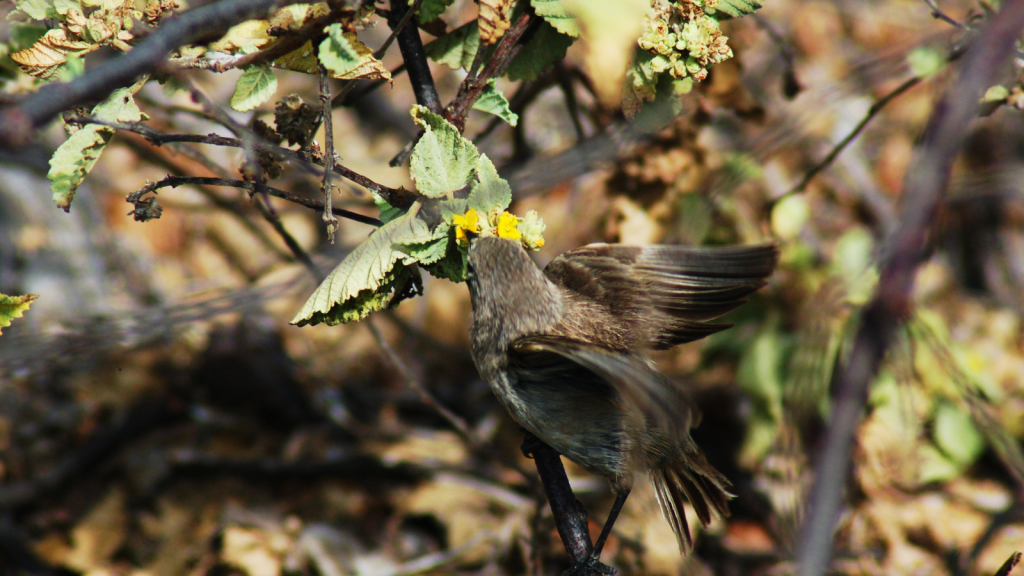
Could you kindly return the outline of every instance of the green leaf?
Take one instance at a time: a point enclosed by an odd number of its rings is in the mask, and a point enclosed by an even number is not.
[[[424,23],[432,21],[438,18],[455,0],[424,0],[420,6],[418,17],[419,21]]]
[[[972,464],[981,454],[985,448],[985,441],[974,425],[968,412],[948,402],[943,402],[936,408],[933,435],[937,445],[953,462],[962,467]]]
[[[24,312],[28,310],[32,302],[39,297],[35,294],[30,294],[18,296],[11,296],[0,294],[0,334],[2,334],[2,328],[10,326],[13,319],[22,317]]]
[[[581,30],[578,21],[568,14],[561,0],[531,0],[530,2],[536,13],[555,28],[560,33],[576,38],[579,36]]]
[[[943,70],[948,62],[946,55],[938,50],[926,47],[919,47],[910,51],[906,56],[907,62],[913,75],[920,78],[927,78],[932,76]]]
[[[714,14],[720,20],[730,18],[735,18],[750,14],[761,8],[764,4],[764,0],[718,0],[715,9],[718,12]],[[705,11],[712,13],[706,6]]]
[[[383,197],[376,193],[372,192],[373,199],[376,206],[380,213],[380,220],[385,224],[405,214],[406,212],[389,204]]]
[[[319,58],[324,67],[334,75],[344,75],[359,66],[361,60],[358,52],[345,36],[344,30],[340,24],[336,23],[329,26],[327,38],[322,41],[319,48]]]
[[[424,266],[425,269],[433,276],[440,279],[446,279],[457,283],[465,281],[467,276],[468,251],[458,245],[458,242],[450,241],[447,244],[447,249],[445,257],[433,264]]]
[[[73,54],[68,54],[65,64],[59,70],[56,75],[56,80],[62,82],[69,82],[84,74],[84,59],[77,55]]]
[[[475,168],[479,153],[473,144],[462,136],[456,128],[440,116],[432,113],[424,106],[415,106],[412,111],[413,121],[425,131],[413,151],[410,163],[410,172],[416,183],[417,190],[429,198],[439,198],[450,195],[466,186],[469,182]]]
[[[487,82],[486,86],[472,108],[481,111],[497,116],[508,123],[510,126],[515,127],[518,122],[518,115],[512,111],[509,106],[509,102],[496,86],[496,80],[493,78]]]
[[[114,129],[94,124],[83,126],[54,152],[47,177],[51,181],[54,202],[67,213],[77,189],[96,162],[114,133]],[[99,119],[120,122],[133,122],[141,120],[142,113],[134,101],[133,94],[144,84],[144,80],[131,87],[116,90],[92,110],[92,115]]]
[[[16,3],[16,10],[10,14],[15,14],[19,11],[25,14],[34,20],[44,20],[48,15],[48,8],[52,10],[52,3],[46,0],[22,0]]]
[[[478,180],[474,182],[467,200],[467,208],[475,209],[480,215],[498,215],[507,208],[511,202],[512,196],[511,189],[508,183],[498,175],[496,168],[486,155],[481,155],[475,169]]]
[[[277,78],[268,66],[261,65],[247,66],[236,83],[235,91],[230,100],[230,104],[233,109],[242,112],[252,110],[261,104],[271,99],[277,91]]]
[[[467,199],[463,198],[454,198],[452,199],[448,199],[438,202],[438,207],[442,217],[446,223],[451,224],[453,215],[464,215],[468,209]]]
[[[408,213],[391,221],[374,231],[369,238],[356,247],[328,276],[309,298],[291,323],[301,326],[323,323],[334,325],[360,319],[372,312],[384,309],[391,301],[395,290],[404,286],[410,272],[404,265],[415,263],[416,259],[396,249],[396,243],[409,244],[427,243],[436,239],[424,221]]]
[[[771,229],[776,236],[783,240],[795,240],[806,225],[810,217],[810,207],[804,195],[800,194],[793,194],[779,201],[773,208],[771,214]]]
[[[435,61],[446,65],[453,69],[468,69],[472,64],[480,45],[478,22],[474,20],[429,43],[424,48],[427,55]]]
[[[541,23],[533,37],[522,48],[519,53],[508,66],[507,77],[511,80],[523,80],[532,81],[537,77],[549,66],[565,57],[568,47],[573,43],[574,39],[568,35],[559,33],[553,26],[545,21]]]
[[[449,239],[448,231],[451,227],[445,223],[440,223],[435,231],[438,238],[429,242],[423,243],[414,243],[408,244],[396,243],[396,248],[422,265],[428,265],[436,263],[441,259],[446,256]]]
[[[923,484],[948,481],[957,477],[962,473],[962,468],[948,458],[932,445],[926,443],[919,448],[918,452],[919,468],[918,481]]]

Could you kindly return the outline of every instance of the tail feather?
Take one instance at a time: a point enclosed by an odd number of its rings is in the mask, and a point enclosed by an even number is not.
[[[698,448],[673,461],[667,462],[662,468],[651,470],[651,477],[655,487],[655,493],[663,514],[676,536],[681,553],[685,555],[691,553],[693,545],[684,510],[684,501],[690,501],[701,524],[706,526],[712,521],[712,515],[726,518],[729,514],[728,501],[733,495],[728,492],[730,485],[729,481],[708,463]]]

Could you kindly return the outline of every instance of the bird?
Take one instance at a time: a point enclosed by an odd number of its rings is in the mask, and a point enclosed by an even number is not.
[[[772,244],[726,247],[693,247],[670,245],[591,244],[555,257],[542,271],[519,242],[493,236],[471,238],[466,273],[472,307],[471,354],[480,375],[518,425],[584,469],[607,480],[616,498],[590,558],[596,561],[638,473],[646,472],[653,482],[659,507],[676,537],[681,554],[692,552],[693,544],[683,505],[688,500],[702,525],[710,524],[713,516],[729,516],[730,481],[710,464],[688,432],[699,423],[699,413],[682,388],[661,374],[645,352],[666,349],[727,329],[731,325],[710,322],[745,302],[744,298],[765,285],[777,262],[777,248]]]

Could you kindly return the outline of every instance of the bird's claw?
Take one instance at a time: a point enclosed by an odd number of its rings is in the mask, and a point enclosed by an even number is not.
[[[562,576],[593,576],[598,575],[613,576],[617,573],[617,569],[608,565],[601,563],[596,556],[588,555],[584,561],[573,566],[562,573]]]

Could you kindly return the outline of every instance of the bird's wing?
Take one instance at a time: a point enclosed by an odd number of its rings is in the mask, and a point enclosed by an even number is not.
[[[763,286],[774,268],[778,252],[774,245],[727,247],[692,247],[667,245],[635,246],[593,244],[558,256],[543,271],[549,280],[581,298],[607,306],[612,315],[632,323],[645,335],[642,344],[654,349],[664,349],[710,335],[730,325],[708,323],[745,302],[743,298]]]
[[[684,391],[656,371],[647,360],[635,354],[612,350],[560,336],[544,335],[532,335],[519,338],[509,347],[509,358],[521,384],[528,386],[535,385],[555,389],[552,393],[568,395],[604,396],[621,401],[627,407],[634,407],[643,415],[647,426],[652,426],[674,438],[680,438],[689,431],[696,414]]]

